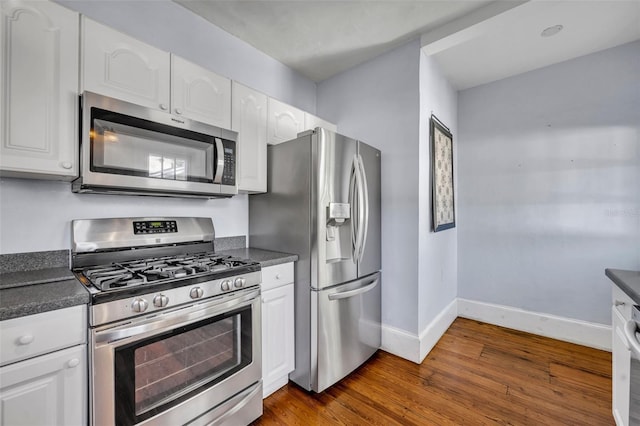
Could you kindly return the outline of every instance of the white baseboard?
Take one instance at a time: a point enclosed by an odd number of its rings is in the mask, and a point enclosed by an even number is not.
[[[457,298],[441,311],[427,327],[418,335],[390,326],[382,324],[382,349],[388,352],[415,363],[420,364],[453,322],[457,316],[517,330],[552,338],[602,350],[611,351],[611,326],[514,308],[507,306]]]
[[[381,349],[387,352],[418,364],[421,362],[420,357],[420,346],[419,337],[415,334],[390,326],[382,324],[381,329]]]
[[[288,378],[288,374],[280,377],[272,380],[267,383],[263,382],[263,399],[267,398],[270,395],[279,389],[287,384],[289,380]]]
[[[487,303],[457,298],[458,316],[517,330],[578,344],[602,350],[611,351],[611,327],[606,325],[524,310],[507,306]]]
[[[420,334],[420,347],[419,351],[421,363],[435,345],[457,317],[458,316],[457,299],[455,299],[436,316]]]
[[[424,329],[419,336],[415,334],[386,325],[382,324],[382,349],[388,352],[418,364],[420,364],[426,356],[446,331],[457,316],[457,301],[453,300],[450,304],[441,311]]]

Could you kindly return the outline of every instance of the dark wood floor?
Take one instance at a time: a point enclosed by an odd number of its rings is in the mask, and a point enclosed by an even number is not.
[[[291,383],[264,400],[264,414],[254,425],[508,425],[614,425],[611,410],[611,357],[610,353],[470,320],[458,318],[422,363],[418,365],[381,351],[356,371],[321,394],[310,394]]]

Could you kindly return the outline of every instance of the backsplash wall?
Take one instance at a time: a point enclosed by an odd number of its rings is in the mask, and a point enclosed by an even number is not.
[[[138,216],[191,216],[212,217],[217,237],[247,235],[248,226],[248,196],[242,194],[226,199],[192,199],[157,197],[86,194],[76,194],[71,192],[70,183],[35,180],[3,178],[0,182],[0,254],[17,253],[36,251],[70,249],[70,224],[73,219]]]

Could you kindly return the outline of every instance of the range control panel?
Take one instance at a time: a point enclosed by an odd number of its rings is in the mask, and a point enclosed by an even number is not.
[[[176,221],[134,221],[133,224],[134,235],[143,234],[168,233],[174,233],[178,232],[177,225]]]

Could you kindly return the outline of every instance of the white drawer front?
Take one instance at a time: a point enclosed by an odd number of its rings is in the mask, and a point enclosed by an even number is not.
[[[13,319],[0,322],[0,366],[74,345],[86,342],[87,329],[86,304]]]
[[[262,268],[262,291],[266,291],[287,284],[294,282],[294,273],[293,262]]]
[[[613,284],[612,287],[612,303],[614,307],[618,310],[625,320],[630,320],[632,315],[632,308],[635,303],[633,301],[626,293],[620,289],[617,285]]]

